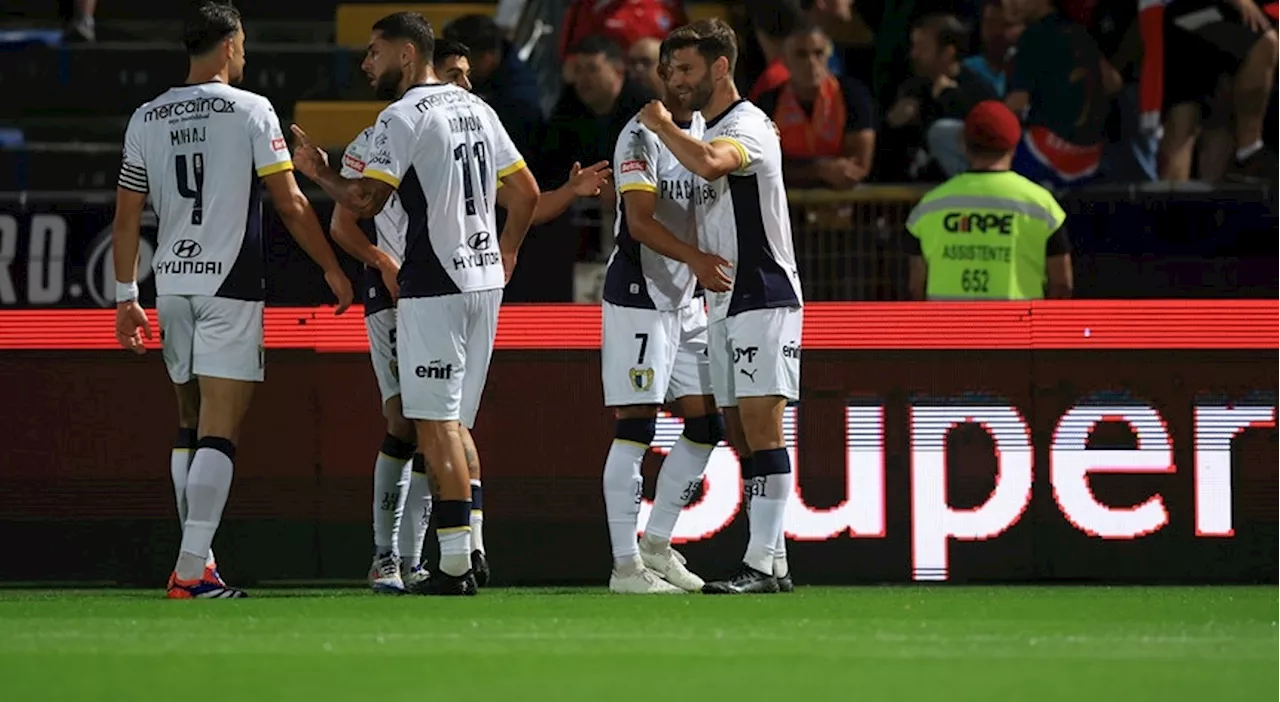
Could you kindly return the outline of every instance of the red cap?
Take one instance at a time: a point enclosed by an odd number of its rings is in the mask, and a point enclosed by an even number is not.
[[[974,147],[996,151],[1014,151],[1021,137],[1021,128],[1019,120],[1003,103],[995,100],[988,100],[979,103],[967,114],[964,126],[964,135],[966,143]]]

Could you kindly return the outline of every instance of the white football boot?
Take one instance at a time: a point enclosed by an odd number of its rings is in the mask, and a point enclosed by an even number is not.
[[[658,575],[667,582],[686,592],[700,592],[705,583],[703,579],[685,568],[685,559],[667,543],[655,543],[647,539],[642,538],[639,545],[639,552],[644,566]]]
[[[403,594],[405,590],[404,582],[401,577],[398,559],[389,553],[374,558],[369,575],[370,587],[374,592],[388,594]]]
[[[685,591],[665,581],[655,573],[645,568],[641,559],[637,556],[633,567],[624,569],[628,572],[620,573],[616,566],[611,574],[609,588],[611,592],[619,594],[684,594]]]

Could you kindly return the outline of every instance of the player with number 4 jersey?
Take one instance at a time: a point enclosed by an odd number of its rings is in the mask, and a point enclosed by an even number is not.
[[[170,599],[243,598],[244,592],[226,586],[213,564],[211,546],[229,491],[241,423],[256,384],[264,378],[263,311],[265,292],[260,195],[264,183],[289,232],[322,268],[343,312],[352,300],[352,291],[310,205],[292,177],[292,162],[275,111],[265,98],[232,86],[244,73],[244,34],[238,11],[225,3],[203,2],[193,9],[184,26],[184,40],[191,63],[187,81],[138,108],[128,123],[119,178],[113,237],[118,300],[116,334],[121,345],[137,353],[145,352],[142,336],[150,337],[150,326],[138,302],[136,276],[141,214],[148,198],[159,219],[157,252],[153,262],[164,359],[178,398],[180,430],[171,457],[171,470],[183,532],[180,553],[167,589]]]

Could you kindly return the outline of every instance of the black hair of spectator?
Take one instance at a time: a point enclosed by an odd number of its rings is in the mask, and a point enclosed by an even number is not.
[[[764,2],[750,4],[748,11],[751,26],[768,37],[777,40],[782,40],[791,34],[795,25],[805,17],[800,8],[793,0],[785,0],[776,4]]]
[[[948,47],[954,47],[957,60],[966,52],[970,36],[970,32],[963,22],[953,15],[945,13],[932,13],[922,18],[916,23],[915,28],[930,31],[934,34],[938,50],[940,51]]]
[[[419,62],[431,63],[434,57],[435,43],[434,34],[430,23],[421,13],[411,12],[397,12],[386,16],[376,22],[371,29],[380,33],[384,40],[406,40],[413,44],[419,53]]]
[[[807,15],[800,15],[788,29],[784,37],[803,36],[818,33],[826,36],[826,33],[821,24],[811,17]]]
[[[230,2],[216,2],[205,0],[191,9],[184,21],[183,42],[189,56],[204,56],[229,37],[235,35],[241,25],[241,14]]]
[[[464,44],[471,49],[479,53],[497,52],[502,50],[504,42],[504,35],[491,16],[482,14],[470,14],[458,17],[448,23],[442,30],[443,37]]]
[[[720,18],[711,18],[694,22],[676,29],[670,33],[664,44],[670,53],[689,48],[695,48],[709,65],[721,57],[727,58],[730,74],[735,68],[738,56],[738,48],[736,32]]]
[[[446,37],[435,40],[434,56],[433,61],[438,62],[451,57],[455,57],[464,58],[470,60],[471,56],[470,48],[465,44],[459,41],[453,40]]]
[[[608,61],[620,62],[624,60],[622,50],[618,43],[604,35],[594,34],[584,38],[576,44],[568,51],[568,55],[603,55]]]

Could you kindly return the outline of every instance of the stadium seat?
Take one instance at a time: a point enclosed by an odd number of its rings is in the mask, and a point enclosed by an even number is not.
[[[336,13],[336,33],[337,43],[342,46],[364,48],[368,43],[372,25],[384,16],[401,11],[419,12],[429,20],[434,30],[439,33],[442,27],[454,18],[469,14],[494,14],[495,2],[482,3],[380,4],[343,4],[338,6]]]
[[[691,22],[707,19],[717,18],[727,22],[730,21],[730,13],[728,5],[724,3],[712,2],[694,2],[686,4],[686,14]]]
[[[319,146],[333,148],[343,148],[363,129],[371,125],[386,104],[381,102],[345,101],[303,101],[297,103],[294,110],[294,121],[305,130],[312,141]]]

